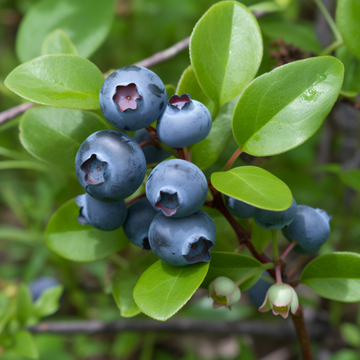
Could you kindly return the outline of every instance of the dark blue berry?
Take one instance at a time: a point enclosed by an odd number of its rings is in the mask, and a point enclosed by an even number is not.
[[[225,196],[227,207],[230,213],[235,216],[241,218],[249,218],[253,217],[255,209],[255,207],[251,205],[231,197]]]
[[[52,287],[60,285],[60,284],[55,278],[48,276],[43,276],[35,279],[29,283],[28,287],[32,297],[32,300],[35,301],[41,296],[44,291]]]

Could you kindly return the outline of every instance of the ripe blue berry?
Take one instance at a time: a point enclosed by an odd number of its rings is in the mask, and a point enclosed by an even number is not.
[[[265,299],[268,290],[272,285],[272,284],[260,278],[252,287],[247,290],[246,291],[248,295],[251,302],[258,308],[262,305]],[[264,271],[262,275],[270,278],[270,276],[267,271]]]
[[[167,158],[171,156],[171,154],[165,150],[160,148],[156,148],[156,147],[152,145],[148,145],[142,148],[146,159],[146,163],[148,164],[152,164],[161,162]],[[151,136],[150,136],[148,131],[146,129],[142,129],[135,132],[134,139],[136,141],[140,144],[142,142],[152,140]]]
[[[249,218],[253,217],[255,209],[255,207],[251,205],[231,197],[225,196],[225,199],[229,212],[233,215],[240,218]]]
[[[110,231],[115,230],[122,226],[126,220],[127,212],[127,208],[124,200],[112,202],[105,202],[97,200],[93,198],[88,194],[78,195],[76,199],[76,204],[81,207],[79,212],[78,221],[82,226],[88,223],[93,227],[100,230],[106,231]]]
[[[205,139],[211,130],[212,120],[210,113],[205,105],[195,100],[191,100],[189,94],[185,94],[180,97],[174,94],[170,99],[165,110],[157,123],[157,132],[160,140],[165,144],[171,147],[178,148],[189,146]]]
[[[297,206],[297,212],[293,221],[289,226],[282,229],[284,236],[290,241],[295,241],[298,245],[294,247],[293,251],[300,253],[307,253],[309,254],[317,252],[320,248],[327,240],[330,234],[330,229],[329,222],[332,217],[327,214],[326,211],[319,209],[314,209],[308,206],[302,205]]]
[[[297,204],[294,198],[291,205],[287,210],[281,211],[272,211],[256,208],[254,212],[254,219],[257,225],[265,229],[269,230],[273,230],[280,229],[290,224],[293,220],[296,214]]]
[[[146,170],[146,161],[143,152],[135,140],[120,131],[106,130],[96,132],[88,137],[81,145],[76,156],[75,163],[75,168],[78,179],[83,188],[93,197],[99,200],[106,201],[113,201],[122,200],[134,193],[141,184],[145,176]]]
[[[201,210],[199,210],[192,215],[180,218],[169,218],[160,213],[155,216],[150,226],[149,233],[149,241],[152,250],[160,259],[169,264],[177,266],[182,266],[204,261],[207,262],[212,258],[209,252],[214,246],[216,237],[216,230],[214,222],[208,214]]]
[[[153,169],[148,178],[146,185],[146,195],[150,203],[156,211],[161,211],[165,216],[180,217],[188,216],[201,208],[206,199],[208,188],[207,181],[201,170],[195,165],[187,161],[179,159],[172,159],[161,163]]]
[[[100,91],[99,99],[101,110],[108,121],[116,127],[122,130],[137,130],[150,125],[157,120],[165,109],[167,98],[166,90],[164,85],[160,78],[153,72],[147,68],[136,66],[128,66],[117,70],[110,75],[105,81]]]
[[[146,250],[151,250],[148,237],[149,228],[152,221],[154,217],[157,213],[150,204],[147,198],[141,198],[128,207],[128,215],[126,221],[124,225],[124,230],[125,234],[130,242],[137,246],[141,247]]]
[[[49,276],[43,276],[37,278],[30,282],[28,286],[29,288],[30,293],[34,302],[41,296],[44,291],[52,287],[60,285],[58,281],[54,278]]]

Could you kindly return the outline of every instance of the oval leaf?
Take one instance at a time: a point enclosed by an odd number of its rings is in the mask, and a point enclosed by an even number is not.
[[[41,51],[41,55],[56,54],[70,54],[77,55],[77,51],[74,45],[71,41],[65,32],[60,29],[56,29],[46,37],[43,43]]]
[[[37,107],[26,111],[21,120],[19,128],[20,130],[20,140],[25,149],[35,157],[45,162],[69,171],[74,171],[75,157],[78,150],[83,141],[94,132],[108,128],[108,123],[92,112],[80,110],[48,107]]]
[[[62,54],[64,55],[46,55],[23,64],[14,69],[5,80],[5,85],[11,90],[20,96],[34,102],[46,105],[60,107],[76,108],[90,110],[95,110],[100,108],[98,98],[101,87],[104,81],[104,77],[98,68],[94,64],[87,60],[78,56]]]
[[[344,68],[341,62],[334,57],[326,56],[297,61],[280,67],[255,79],[244,91],[240,97],[234,112],[232,127],[235,139],[241,148],[247,153],[257,156],[265,156],[278,154],[289,150],[303,143],[317,131],[331,109],[337,98],[341,88],[344,72]]]
[[[292,193],[286,184],[278,178],[267,171],[261,168],[253,166],[244,166],[232,169],[226,172],[216,172],[211,175],[211,180],[212,184],[217,190],[226,195],[230,196],[259,208],[276,211],[283,211],[290,207],[292,200]]]
[[[302,274],[301,283],[305,284],[322,297],[336,301],[349,302],[356,302],[360,301],[360,255],[355,253],[345,252],[338,252],[335,253],[324,255],[313,260],[306,266]]]
[[[200,287],[207,288],[214,279],[220,276],[224,276],[229,278],[235,282],[241,278],[251,273],[255,273],[251,277],[239,286],[242,291],[247,289],[253,285],[260,277],[264,270],[260,262],[252,257],[240,254],[221,252],[211,252],[212,257],[211,260],[209,270],[204,281]]]
[[[209,268],[209,263],[203,262],[181,267],[173,266],[165,263],[159,260],[145,271],[140,278],[134,290],[134,298],[136,303],[142,312],[156,320],[165,321],[176,313],[179,309],[183,307],[203,281]]]
[[[136,284],[139,278],[140,277],[127,269],[119,269],[114,275],[112,279],[112,288],[113,296],[117,305],[120,310],[121,316],[126,317],[133,317],[141,312],[135,302],[133,298],[133,291]]]
[[[80,209],[73,199],[62,206],[51,218],[47,226],[45,234],[45,239],[48,247],[57,254],[69,260],[83,262],[93,261],[102,259],[120,250],[129,243],[123,231],[122,227],[114,231],[103,231],[92,228],[89,224],[83,226],[78,223],[77,218]]]
[[[47,35],[56,29],[62,29],[70,38],[75,45],[80,55],[84,57],[90,57],[106,38],[112,24],[114,0],[106,0],[102,1],[94,0],[65,0],[59,1],[47,0],[43,0],[34,5],[24,18],[21,23],[16,40],[16,48],[17,54],[22,63],[39,56],[41,52],[41,47]]]
[[[254,77],[260,65],[263,51],[262,40],[259,27],[255,18],[249,9],[241,3],[233,1],[222,1],[212,6],[204,15],[195,26],[190,39],[190,56],[194,71],[201,87],[209,98],[221,106],[239,94]]]
[[[336,10],[336,22],[339,30],[343,38],[344,42],[348,48],[356,57],[360,59],[360,2],[357,0],[338,0]]]

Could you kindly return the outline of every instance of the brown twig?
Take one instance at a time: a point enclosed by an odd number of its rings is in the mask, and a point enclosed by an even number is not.
[[[140,143],[139,144],[140,148],[142,148],[146,146],[151,145],[156,146],[156,143],[152,140],[147,140],[145,141],[144,141]]]
[[[35,106],[37,104],[29,103],[23,103],[23,104],[16,106],[0,113],[0,124],[2,124],[9,120],[10,120],[16,117],[17,116],[22,114],[27,110]]]

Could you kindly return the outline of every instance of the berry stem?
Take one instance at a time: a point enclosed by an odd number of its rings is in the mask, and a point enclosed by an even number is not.
[[[285,258],[289,253],[297,244],[295,241],[292,241],[292,242],[283,253],[281,256],[281,259],[284,260]]]
[[[140,148],[142,148],[146,146],[151,145],[156,146],[156,143],[152,140],[146,140],[148,141],[144,141],[140,143],[139,144]]]
[[[273,257],[273,259],[274,263],[275,262],[279,260],[279,251],[277,241],[277,230],[271,230],[272,238]]]
[[[126,202],[126,206],[128,206],[137,200],[142,198],[146,196],[146,193],[141,193],[143,194],[138,195],[131,199],[127,201]]]
[[[226,164],[223,168],[222,171],[226,171],[230,169],[232,165],[240,155],[242,153],[242,149],[240,148],[238,148],[230,158]]]
[[[279,264],[277,264],[275,270],[276,278],[276,282],[277,284],[281,284],[283,283],[282,279],[281,270],[281,265]]]
[[[186,160],[185,153],[183,148],[174,148],[177,153],[179,158],[185,160]]]

